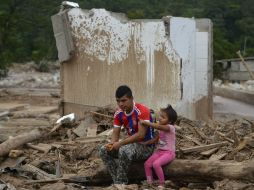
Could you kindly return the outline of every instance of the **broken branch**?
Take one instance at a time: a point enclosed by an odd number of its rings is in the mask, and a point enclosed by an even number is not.
[[[98,112],[90,111],[90,113],[101,116],[106,117],[112,119],[115,117],[111,116],[99,113]]]

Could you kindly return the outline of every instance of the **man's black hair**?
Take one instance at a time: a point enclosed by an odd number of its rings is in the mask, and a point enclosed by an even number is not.
[[[173,109],[171,105],[169,105],[165,108],[162,108],[161,111],[165,112],[167,115],[169,119],[170,124],[173,125],[174,125],[177,120],[177,112]]]
[[[115,96],[116,98],[120,98],[126,95],[127,97],[132,98],[133,96],[132,97],[132,92],[130,88],[126,85],[122,85],[118,87],[116,91]]]

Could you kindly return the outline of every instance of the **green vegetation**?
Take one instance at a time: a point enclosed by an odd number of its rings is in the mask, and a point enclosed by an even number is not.
[[[244,56],[254,56],[254,0],[162,0],[84,0],[74,1],[78,3],[82,9],[103,8],[115,12],[122,12],[126,13],[128,17],[133,19],[142,18],[160,18],[166,15],[201,18],[209,18],[212,20],[214,29],[214,59],[223,59],[237,57],[235,52],[240,50],[245,52]],[[32,60],[39,64],[41,60],[53,60],[57,59],[57,54],[50,16],[58,12],[62,1],[58,0],[1,0],[0,9],[0,70],[5,69],[8,64],[12,62],[24,62]]]

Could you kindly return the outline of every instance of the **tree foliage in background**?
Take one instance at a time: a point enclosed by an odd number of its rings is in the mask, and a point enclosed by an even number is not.
[[[84,9],[99,8],[103,8],[115,12],[122,12],[132,19],[139,19],[150,18],[159,19],[166,15],[181,17],[209,18],[213,21],[214,43],[214,59],[223,59],[237,57],[235,52],[239,50],[243,51],[245,56],[254,56],[254,0],[176,0],[109,0],[80,0],[75,2],[79,3],[80,7]],[[58,12],[62,1],[58,0],[1,0],[0,9],[0,69],[5,68],[10,62],[20,62],[33,61],[38,62],[41,60],[57,59],[57,53],[53,34],[51,21],[50,17]]]
[[[50,16],[58,12],[61,1],[41,0],[1,0],[0,7],[0,69],[4,69],[9,63],[16,62],[24,62],[34,60],[32,61],[38,62],[42,59],[57,59],[57,55]]]

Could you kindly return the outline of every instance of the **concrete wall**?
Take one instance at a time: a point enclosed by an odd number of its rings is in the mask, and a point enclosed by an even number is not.
[[[195,83],[195,109],[196,113],[195,114],[197,119],[207,119],[212,117],[213,113],[213,47],[213,37],[212,24],[211,20],[207,19],[196,19],[196,56]]]
[[[182,59],[183,63],[181,74],[182,78],[183,88],[183,98],[177,104],[177,108],[178,112],[187,117],[191,119],[195,119],[206,120],[212,117],[213,104],[212,95],[213,94],[212,89],[213,74],[212,65],[213,61],[212,56],[212,22],[208,19],[199,19],[175,18],[171,19],[170,30],[170,38],[172,42],[174,48]]]
[[[117,87],[122,84],[127,84],[132,88],[134,95],[136,101],[143,103],[154,109],[158,109],[165,106],[170,103],[176,108],[180,115],[193,119],[206,119],[212,117],[210,110],[212,109],[211,92],[211,38],[211,24],[209,20],[197,21],[195,19],[185,18],[167,17],[163,20],[127,20],[123,14],[112,13],[101,9],[84,10],[75,8],[67,12],[69,20],[75,49],[73,58],[62,63],[61,68],[63,100],[64,104],[64,114],[76,110],[80,105],[93,106],[104,106],[110,104],[115,104],[114,92]],[[198,112],[201,103],[203,105],[202,114]]]
[[[246,92],[246,91],[230,89],[218,87],[214,87],[214,94],[218,96],[225,97],[231,99],[239,100],[239,101],[254,105],[254,93],[250,91],[251,92]]]
[[[220,64],[223,69],[222,76],[222,77],[224,80],[243,81],[250,80],[251,78],[251,76],[244,64],[242,63],[240,59],[227,59],[223,60],[220,60],[216,61],[216,64]],[[250,71],[254,74],[254,57],[248,57],[250,58],[245,58],[245,62],[247,65]]]

